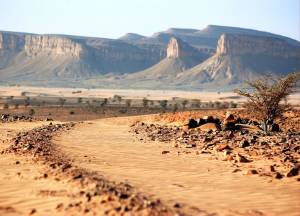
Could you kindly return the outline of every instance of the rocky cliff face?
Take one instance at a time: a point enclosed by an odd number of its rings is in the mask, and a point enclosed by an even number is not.
[[[13,51],[22,50],[24,46],[24,36],[22,35],[13,34],[3,33],[0,32],[0,49],[4,50],[8,50]]]
[[[25,34],[1,33],[0,31],[0,49],[10,51],[25,51],[28,56],[35,56],[43,53],[44,54],[62,55],[69,56],[79,57],[83,50],[82,45],[71,40],[67,38],[54,36],[44,35],[23,35]]]
[[[232,89],[239,86],[241,84],[246,80],[253,80],[265,74],[271,74],[275,76],[282,76],[300,70],[300,47],[291,45],[282,39],[249,35],[229,34],[223,34],[218,41],[218,44],[216,54],[206,60],[200,64],[188,70],[181,74],[182,76],[177,79],[176,85],[195,87],[195,88],[210,89]]]
[[[179,44],[178,40],[175,38],[171,38],[169,43],[167,47],[167,57],[170,58],[178,58],[180,56],[181,52],[181,46]]]
[[[71,40],[70,39],[61,37],[44,35],[26,35],[25,38],[25,43],[24,48],[27,54],[30,55],[38,55],[39,53],[43,53],[68,56],[79,57],[83,50],[82,45]]]
[[[138,82],[140,87],[166,88],[166,84],[173,88],[191,89],[205,88],[203,84],[216,88],[226,85],[239,84],[245,79],[268,73],[283,75],[300,69],[300,42],[281,36],[269,33],[237,28],[212,26],[203,30],[189,29],[171,29],[167,31],[158,33],[150,37],[133,34],[126,35],[120,39],[97,38],[78,36],[42,35],[11,32],[0,32],[0,83],[23,83],[30,84],[49,83],[62,86],[71,85],[79,86],[92,84],[96,87],[110,87],[108,83],[110,79],[112,87],[128,87],[129,81],[134,85]],[[127,76],[126,81],[121,78]]]
[[[231,54],[236,55],[253,54],[251,55],[261,54],[270,56],[291,57],[300,57],[300,48],[298,47],[292,46],[284,40],[276,38],[267,37],[255,36],[232,34],[223,34],[218,41],[217,54]]]
[[[73,78],[72,73],[74,73],[74,77],[87,77],[91,75],[95,75],[109,73],[130,73],[142,70],[153,65],[166,56],[165,47],[151,44],[132,44],[128,41],[97,38],[90,38],[70,36],[42,35],[10,32],[0,32],[0,70],[3,69],[2,73],[3,77],[19,77],[11,74],[20,74],[25,72],[37,74],[40,70],[41,62],[45,62],[48,74],[53,74],[54,77],[67,74],[71,78]],[[30,79],[34,78],[36,75],[30,77]]]
[[[172,37],[169,41],[169,42],[166,49],[166,57],[169,58],[198,58],[198,61],[200,61],[207,57],[211,54],[211,50],[203,48],[201,49],[197,49],[191,46],[185,42],[178,38]]]

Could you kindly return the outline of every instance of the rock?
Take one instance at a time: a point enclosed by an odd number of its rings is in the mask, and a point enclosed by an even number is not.
[[[171,152],[169,151],[166,150],[162,151],[162,154],[167,154]]]
[[[33,145],[29,143],[26,143],[24,146],[23,150],[25,150],[23,151],[29,150],[33,148]]]
[[[189,119],[188,126],[189,130],[190,128],[194,128],[198,127],[198,122],[197,121],[193,119]]]
[[[180,137],[183,137],[187,135],[187,132],[185,130],[181,132]]]
[[[63,203],[59,203],[56,207],[56,209],[61,210],[63,207]]]
[[[222,151],[226,149],[230,149],[230,147],[226,144],[220,144],[216,146],[215,149],[215,150],[220,151]]]
[[[178,143],[175,143],[171,146],[177,148],[179,147]]]
[[[223,128],[221,129],[226,130],[235,130],[235,126],[236,122],[234,117],[233,114],[229,113],[226,113],[226,115],[223,121]]]
[[[274,174],[274,178],[278,179],[282,179],[283,177],[283,175],[278,172],[277,172]]]
[[[228,112],[227,112],[225,116],[224,121],[226,121],[230,122],[235,121],[234,115]]]
[[[196,144],[188,144],[187,143],[186,148],[192,148],[196,147]]]
[[[218,124],[216,125],[221,125],[222,123],[222,121],[220,119],[216,118],[214,119],[214,123]]]
[[[280,130],[279,125],[275,123],[274,122],[271,126],[271,131],[274,132],[279,132]]]
[[[226,131],[227,130],[235,130],[236,129],[235,124],[235,122],[223,122],[223,125],[222,130]]]
[[[30,210],[32,211],[29,212],[29,215],[32,215],[36,213],[38,211],[34,208]]]
[[[243,124],[248,124],[249,123],[249,119],[238,118],[236,121],[236,123]]]
[[[231,139],[235,137],[235,135],[233,131],[229,131],[229,132],[226,137],[227,139]]]
[[[205,116],[202,118],[205,122],[206,123],[215,123],[213,116]]]
[[[234,169],[232,172],[232,173],[241,172],[243,170],[239,169]]]
[[[208,123],[204,124],[199,127],[201,129],[199,130],[206,131],[215,131],[219,130],[218,126],[214,123]]]
[[[246,171],[245,174],[248,175],[253,175],[258,174],[257,170],[253,169],[250,169]]]
[[[299,168],[295,166],[295,167],[292,168],[287,172],[286,177],[290,177],[297,176],[299,173]]]
[[[240,162],[241,163],[245,163],[250,162],[247,158],[242,155],[238,153],[236,155],[236,161]]]
[[[259,126],[261,124],[259,123],[258,122],[254,120],[251,120],[247,123],[250,125]]]
[[[174,208],[181,208],[181,205],[179,203],[175,203],[174,206]]]
[[[207,120],[205,120],[202,118],[198,119],[197,122],[198,126],[200,126],[208,122],[205,121]]]
[[[281,137],[278,142],[281,143],[285,143],[287,140],[287,138],[285,137]]]
[[[206,143],[212,141],[212,138],[207,136],[204,137],[206,138],[203,138],[202,142]]]
[[[239,146],[240,148],[244,148],[250,146],[249,142],[245,139],[244,139],[240,142]]]
[[[275,172],[276,171],[273,165],[270,166],[270,171],[273,172]]]
[[[232,154],[228,154],[227,156],[226,154],[225,161],[233,161],[234,159],[233,155]]]

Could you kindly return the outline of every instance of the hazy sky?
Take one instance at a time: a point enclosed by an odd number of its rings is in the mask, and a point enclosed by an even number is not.
[[[149,36],[155,32],[165,30],[170,27],[191,28],[201,29],[209,24],[233,26],[257,29],[288,36],[298,40],[300,39],[300,0],[0,0],[0,30],[17,31],[37,33],[55,33],[114,38],[119,37],[128,32],[133,32]]]

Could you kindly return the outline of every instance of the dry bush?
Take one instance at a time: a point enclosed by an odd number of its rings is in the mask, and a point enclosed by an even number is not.
[[[8,109],[9,107],[10,106],[6,103],[4,104],[3,105],[3,109]]]
[[[247,81],[248,88],[243,89],[239,90],[235,90],[236,93],[247,98],[248,100],[243,106],[258,119],[262,120],[263,127],[266,132],[267,130],[267,125],[272,124],[275,119],[282,116],[282,114],[290,109],[290,105],[287,102],[287,97],[292,93],[295,86],[300,75],[299,71],[298,73],[292,73],[284,77],[276,79],[271,76],[265,76],[259,79],[252,81]]]

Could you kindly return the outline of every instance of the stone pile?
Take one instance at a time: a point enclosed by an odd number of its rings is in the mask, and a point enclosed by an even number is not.
[[[235,164],[244,163],[254,163],[260,160],[267,160],[273,162],[273,169],[259,169],[248,173],[256,173],[263,176],[272,176],[279,179],[285,176],[288,177],[298,175],[300,166],[300,132],[290,131],[286,133],[280,132],[272,132],[267,135],[261,129],[257,127],[258,123],[247,119],[242,119],[236,118],[231,114],[227,114],[222,122],[218,119],[211,116],[201,118],[197,120],[191,119],[184,127],[170,126],[166,126],[158,124],[147,124],[140,122],[132,126],[132,132],[140,138],[145,139],[156,140],[161,142],[172,143],[178,153],[186,153],[209,154],[221,160],[228,161]]]
[[[197,119],[189,119],[188,123],[185,126],[189,129],[200,127],[206,131],[213,130],[225,130],[223,131],[230,130],[243,130],[243,126],[247,125],[252,126],[254,126],[251,128],[258,130],[262,129],[263,125],[262,125],[256,121],[248,119],[240,118],[235,118],[235,116],[234,115],[230,113],[226,113],[226,115],[223,121],[215,117],[211,116],[205,116],[201,118]],[[269,131],[274,132],[279,132],[280,130],[279,125],[275,123],[272,122],[267,125]]]
[[[20,115],[2,114],[0,116],[0,121],[3,122],[7,122],[22,121],[31,121],[34,119],[30,116]]]

